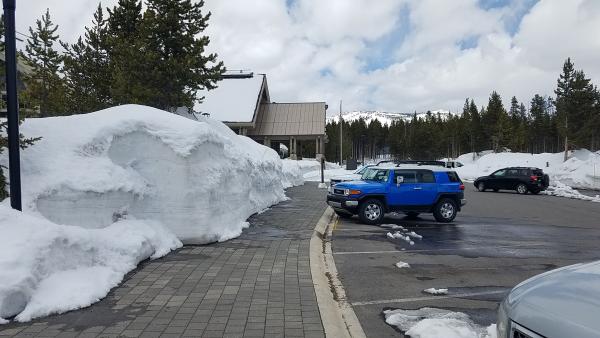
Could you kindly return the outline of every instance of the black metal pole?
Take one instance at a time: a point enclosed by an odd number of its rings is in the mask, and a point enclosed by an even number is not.
[[[325,159],[322,155],[321,160],[321,183],[324,183],[324,173],[325,163]]]
[[[5,33],[5,56],[6,78],[7,104],[7,125],[9,160],[9,167],[10,195],[12,208],[18,210],[22,210],[21,199],[20,161],[19,128],[19,117],[18,108],[17,89],[16,48],[15,25],[15,20],[16,0],[3,0]]]

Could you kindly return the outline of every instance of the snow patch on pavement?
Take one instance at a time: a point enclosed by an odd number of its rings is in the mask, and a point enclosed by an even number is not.
[[[540,193],[553,196],[564,197],[574,199],[584,200],[593,202],[600,203],[600,195],[592,196],[588,196],[580,193],[580,192],[565,184],[560,182],[555,182],[549,186],[547,190]]]
[[[384,311],[385,319],[388,324],[397,327],[407,335],[413,338],[496,338],[496,325],[493,324],[487,327],[483,327],[476,324],[467,315],[463,313],[434,308],[423,308],[416,310],[388,310]]]
[[[412,231],[413,235],[407,234],[409,235],[405,235],[399,231],[394,232],[396,233],[387,232],[386,236],[391,239],[401,239],[405,241],[411,245],[414,245],[414,241],[411,240],[411,236],[415,237],[416,238],[422,239],[422,236],[419,235],[413,232]],[[407,231],[404,228],[403,231]]]
[[[393,230],[397,230],[408,231],[403,226],[395,224],[381,224],[380,227],[387,228],[389,228]]]
[[[407,235],[414,238],[421,239],[424,237],[418,234],[413,231],[412,231],[408,233],[407,234]]]
[[[395,264],[396,267],[401,268],[410,268],[410,265],[408,263],[400,261]]]
[[[423,291],[423,292],[434,295],[447,295],[448,293],[448,289],[446,288],[442,288],[438,289],[434,288],[429,288],[424,290]]]

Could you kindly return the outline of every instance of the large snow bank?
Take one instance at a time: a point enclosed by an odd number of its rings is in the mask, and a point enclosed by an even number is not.
[[[90,229],[74,226],[57,225],[43,218],[17,212],[5,205],[0,205],[0,299],[0,317],[10,317],[16,315],[16,320],[23,321],[57,312],[59,313],[89,305],[106,296],[110,289],[120,283],[124,275],[144,259],[161,257],[182,244],[170,231],[154,221],[123,220],[101,229]]]
[[[388,310],[384,311],[385,319],[388,324],[397,327],[407,335],[413,338],[496,338],[496,330],[495,323],[487,327],[482,327],[474,323],[467,314],[434,308],[423,308],[416,310]]]
[[[43,136],[42,140],[24,151],[22,157],[24,205],[28,211],[37,212],[56,223],[96,228],[106,227],[126,213],[140,219],[158,220],[185,242],[202,243],[225,240],[238,236],[249,216],[285,199],[284,187],[303,183],[298,172],[286,172],[286,179],[282,179],[284,167],[276,152],[234,132],[220,122],[209,119],[194,121],[153,108],[134,105],[124,105],[85,115],[27,120],[22,127],[23,134],[30,136]]]
[[[594,189],[600,189],[600,152],[594,153],[584,149],[571,152],[569,159],[563,163],[564,153],[544,153],[540,154],[518,153],[505,152],[501,153],[484,152],[482,156],[471,153],[465,154],[458,157],[457,160],[465,165],[457,170],[462,179],[472,180],[480,176],[487,175],[498,169],[510,166],[529,166],[541,168],[550,176],[551,183],[558,181],[575,188]]]
[[[163,255],[183,242],[198,243],[227,240],[240,234],[249,216],[285,199],[284,188],[303,183],[302,172],[297,168],[283,164],[276,152],[232,131],[220,122],[209,119],[194,121],[156,109],[134,105],[125,105],[83,115],[26,120],[21,129],[26,136],[43,136],[42,140],[22,152],[23,213],[16,213],[3,205],[0,210],[0,317],[8,317],[18,314],[17,320],[24,320],[54,312],[61,312],[88,305],[101,298],[143,259]],[[6,157],[2,157],[0,163],[6,165]]]

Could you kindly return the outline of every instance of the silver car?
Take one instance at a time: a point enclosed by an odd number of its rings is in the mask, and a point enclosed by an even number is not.
[[[498,338],[563,338],[570,337],[583,338],[600,337],[600,260],[596,262],[572,265],[549,271],[533,277],[514,287],[499,307],[497,329]]]

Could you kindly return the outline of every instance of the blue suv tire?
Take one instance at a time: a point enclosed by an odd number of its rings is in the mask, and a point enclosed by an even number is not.
[[[366,224],[373,225],[380,224],[382,221],[385,213],[385,209],[383,204],[380,200],[376,199],[368,199],[360,203],[358,216],[359,215],[360,221]]]
[[[441,198],[438,202],[434,207],[433,214],[436,221],[446,223],[452,222],[456,216],[458,211],[458,207],[456,201],[450,198]]]

